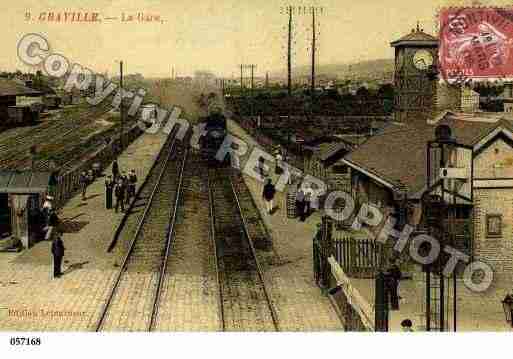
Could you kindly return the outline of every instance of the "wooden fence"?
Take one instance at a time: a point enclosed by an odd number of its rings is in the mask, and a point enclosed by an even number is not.
[[[344,233],[343,237],[335,238],[333,242],[333,251],[334,257],[348,275],[352,277],[365,278],[373,278],[376,272],[376,270],[380,268],[382,263],[382,247],[381,243],[377,242],[373,239],[369,238],[355,238],[348,234]]]
[[[317,233],[313,240],[313,255],[314,275],[316,283],[325,290],[331,288],[328,292],[329,297],[343,324],[346,331],[375,331],[375,313],[372,306],[351,283],[349,277],[373,277],[380,263],[380,247],[367,238],[351,238],[345,233],[341,238],[339,230],[334,230],[333,221],[327,217],[323,217]]]
[[[333,225],[334,221],[326,216],[322,218],[322,222],[316,235],[313,240],[314,271],[319,278],[318,283],[325,283],[327,280],[327,273],[323,266],[329,256],[333,256],[348,276],[358,278],[374,278],[375,274],[381,269],[384,262],[385,250],[383,244],[370,237],[365,232],[346,230]]]

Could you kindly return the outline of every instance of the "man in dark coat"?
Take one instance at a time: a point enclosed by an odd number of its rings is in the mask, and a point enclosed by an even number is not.
[[[82,200],[85,200],[86,198],[86,193],[89,182],[89,179],[87,173],[84,171],[82,171],[79,178],[79,182],[81,189],[82,196]]]
[[[127,202],[129,203],[131,198],[135,198],[136,192],[137,177],[134,169],[132,169],[128,177],[128,189],[127,193],[128,197],[128,201]]]
[[[55,171],[51,173],[49,180],[48,186],[49,190],[48,191],[52,196],[55,195],[57,186],[58,184],[58,175],[57,171]]]
[[[272,183],[271,179],[267,179],[266,183],[263,190],[263,197],[266,204],[267,213],[272,214],[273,206],[273,200],[275,193],[276,192],[275,187]]]
[[[399,310],[399,298],[398,291],[399,281],[401,280],[402,274],[400,269],[398,265],[395,260],[391,260],[391,264],[386,273],[385,272],[386,278],[386,285],[390,300],[391,310]]]
[[[123,213],[124,211],[125,189],[124,187],[123,180],[119,179],[114,189],[116,200],[115,208],[115,212],[117,213],[119,209],[120,206]]]
[[[122,187],[124,192],[123,197],[126,204],[130,203],[129,202],[129,180],[127,175],[123,172],[120,177],[122,182]]]
[[[117,160],[115,159],[112,165],[112,174],[114,181],[117,181],[119,174],[119,166]]]
[[[112,179],[113,178],[109,175],[106,180],[105,182],[106,192],[106,209],[112,209],[113,200],[114,182]]]
[[[60,233],[59,235],[56,235],[54,240],[52,241],[51,250],[53,256],[54,272],[54,278],[59,278],[62,274],[61,267],[65,249],[63,243]]]
[[[262,180],[264,180],[266,178],[265,169],[265,160],[263,157],[259,157],[257,166],[258,170],[258,172],[260,175]]]

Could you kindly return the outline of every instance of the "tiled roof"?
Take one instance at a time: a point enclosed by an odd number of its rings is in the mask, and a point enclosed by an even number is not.
[[[437,38],[431,35],[426,33],[422,29],[417,28],[416,30],[414,29],[408,34],[395,41],[391,42],[391,46],[395,46],[403,44],[412,43],[419,43],[434,44],[438,42]]]
[[[347,161],[389,183],[395,187],[403,184],[407,187],[409,195],[416,194],[421,191],[426,182],[426,145],[428,141],[434,139],[436,126],[419,121],[408,125],[390,125],[383,134],[374,136],[345,157]],[[467,145],[475,145],[487,135],[500,126],[511,131],[513,127],[511,121],[497,118],[485,122],[465,115],[448,113],[439,123],[449,125],[458,142]]]
[[[337,154],[341,151],[344,150],[349,151],[351,150],[351,146],[344,142],[336,142],[334,143],[328,143],[330,144],[321,145],[321,147],[317,153],[316,154],[322,162],[327,160],[331,157]]]
[[[5,79],[0,79],[0,96],[18,96],[39,95],[40,92],[13,81]]]

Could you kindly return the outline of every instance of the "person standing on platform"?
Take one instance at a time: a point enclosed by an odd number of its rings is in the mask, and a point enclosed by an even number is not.
[[[306,187],[304,190],[304,194],[305,194],[304,198],[305,208],[304,207],[305,218],[309,216],[310,215],[311,207],[311,203],[312,199],[313,191],[310,185],[306,185]]]
[[[274,185],[272,183],[271,179],[267,179],[267,182],[264,187],[263,192],[263,197],[266,205],[266,209],[268,214],[272,214],[273,206],[273,201],[276,190]]]
[[[106,193],[106,209],[112,209],[113,199],[114,181],[113,182],[111,175],[107,176],[105,183]]]
[[[95,178],[94,170],[92,168],[90,169],[89,169],[87,173],[88,177],[88,185],[92,184],[94,182]]]
[[[114,159],[112,166],[112,173],[113,179],[116,183],[117,182],[119,175],[120,171],[119,170],[119,166],[117,160],[118,159]]]
[[[264,164],[265,160],[263,157],[259,157],[258,162],[258,173],[260,174],[262,182],[263,181],[264,181],[266,177],[265,173],[265,169]]]
[[[86,198],[86,194],[88,183],[88,177],[86,172],[84,171],[82,171],[80,176],[79,179],[79,183],[81,188],[82,196],[82,197],[83,202]]]
[[[298,187],[296,194],[296,205],[297,213],[300,219],[300,221],[304,222],[306,218],[305,215],[305,194],[301,184],[299,182]]]
[[[121,177],[123,193],[123,197],[126,205],[127,203],[128,205],[129,198],[128,194],[129,188],[129,182],[128,177],[125,172],[122,172]]]
[[[54,236],[55,238],[55,233],[57,232],[59,223],[59,219],[55,210],[51,209],[49,212],[48,219],[46,225],[46,227],[45,240],[50,241]]]
[[[387,289],[389,295],[391,306],[391,310],[399,310],[399,298],[398,289],[399,283],[402,277],[401,271],[395,259],[390,259],[390,265],[388,269],[385,274]]]
[[[116,214],[121,206],[121,211],[124,212],[124,204],[125,190],[124,188],[122,179],[120,178],[117,183],[115,187],[114,192],[116,199],[115,210]]]
[[[53,272],[54,278],[59,278],[62,274],[61,268],[62,262],[64,256],[65,248],[63,244],[62,238],[62,234],[58,234],[52,242],[51,248],[51,252],[53,256],[53,262],[54,266]]]
[[[55,196],[58,183],[58,175],[56,171],[53,171],[50,176],[48,184],[48,191],[49,195]]]
[[[130,202],[130,199],[135,198],[136,193],[137,177],[134,169],[132,169],[128,177],[128,202]]]
[[[94,179],[98,178],[101,174],[101,166],[99,162],[95,162],[94,164],[93,162],[92,168]]]
[[[283,171],[282,165],[283,157],[281,153],[282,152],[277,152],[276,156],[275,157],[276,161],[276,165],[275,170],[276,175],[280,175],[284,172]]]
[[[42,210],[44,217],[45,221],[45,225],[48,226],[49,216],[50,218],[50,213],[53,208],[53,202],[52,204],[53,197],[48,195],[45,200],[43,204]]]

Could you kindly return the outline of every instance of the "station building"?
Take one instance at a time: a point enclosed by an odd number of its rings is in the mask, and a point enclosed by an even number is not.
[[[395,95],[396,111],[393,122],[379,134],[375,135],[343,157],[330,163],[333,168],[348,166],[346,183],[357,208],[366,203],[380,209],[385,218],[393,214],[401,224],[409,224],[421,233],[426,230],[426,212],[421,198],[426,189],[427,171],[427,142],[435,139],[435,128],[442,124],[450,127],[457,142],[472,147],[474,172],[473,183],[473,203],[459,201],[454,222],[456,226],[457,249],[469,255],[472,259],[487,262],[496,270],[498,276],[511,276],[513,272],[513,147],[513,117],[508,114],[477,112],[478,95],[468,87],[443,83],[438,76],[431,76],[426,69],[416,67],[414,61],[419,50],[425,57],[427,52],[435,65],[438,57],[438,40],[417,27],[405,36],[391,43],[396,55],[395,72]],[[379,226],[364,228],[367,239],[374,239],[384,224],[384,220]]]
[[[26,112],[23,108],[29,108],[26,106],[18,106],[17,102],[17,98],[22,97],[36,97],[42,94],[38,91],[30,88],[11,80],[4,79],[0,79],[0,127],[6,127],[19,122],[17,114],[21,112],[21,120],[25,120],[24,113]],[[19,111],[16,109],[22,107]]]
[[[44,221],[41,215],[41,210],[43,202],[48,191],[48,186],[51,176],[51,172],[23,171],[0,171],[0,249],[6,249],[17,246],[20,242],[24,248],[28,248],[34,243],[42,239],[42,233]]]

